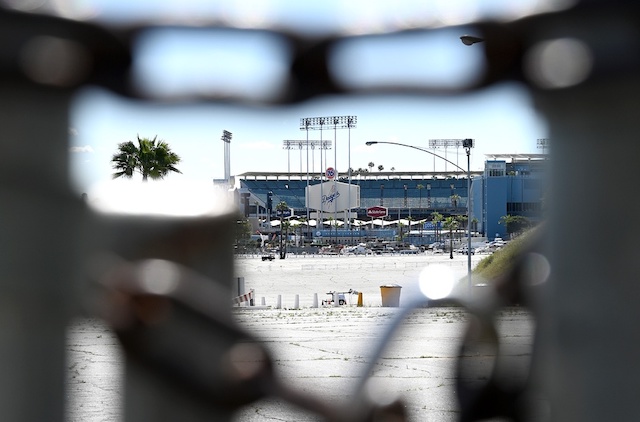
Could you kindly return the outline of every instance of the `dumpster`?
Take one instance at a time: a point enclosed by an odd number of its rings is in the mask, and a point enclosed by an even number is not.
[[[401,290],[402,286],[395,284],[386,285],[380,286],[381,291],[382,303],[382,307],[399,307],[399,302]]]

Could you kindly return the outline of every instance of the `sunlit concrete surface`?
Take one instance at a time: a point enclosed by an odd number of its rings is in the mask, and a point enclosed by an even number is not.
[[[400,309],[376,307],[331,307],[316,309],[292,310],[235,310],[239,322],[262,340],[272,354],[278,376],[305,393],[315,395],[336,405],[348,406],[372,349],[386,325]],[[387,397],[401,397],[406,404],[407,413],[412,421],[455,421],[459,415],[454,389],[454,369],[461,335],[466,325],[466,314],[461,308],[422,308],[410,315],[375,366],[373,377]],[[498,323],[505,354],[508,359],[525,365],[531,357],[533,324],[528,313],[520,308],[508,308],[499,314]],[[277,400],[265,400],[248,406],[237,413],[236,422],[256,421],[320,421],[317,416],[303,412]],[[476,368],[472,382],[484,382],[489,375],[491,357],[482,355],[471,357]]]
[[[418,291],[418,277],[426,265],[447,265],[463,278],[466,273],[466,256],[426,255],[345,257],[288,257],[284,260],[262,261],[259,256],[236,259],[236,275],[244,277],[246,290],[255,289],[257,305],[263,296],[267,306],[244,307],[229,308],[240,325],[261,340],[273,358],[277,375],[300,390],[337,404],[349,406],[349,399],[382,332],[401,308],[381,307],[380,285],[394,283],[402,286],[400,306],[406,304]],[[421,308],[409,315],[374,368],[373,375],[385,395],[402,397],[412,420],[454,421],[458,415],[458,406],[455,399],[453,370],[461,335],[466,325],[467,315],[461,307]],[[122,421],[123,380],[124,362],[117,339],[98,319],[81,319],[68,329],[68,363],[67,420],[73,422]],[[528,311],[518,308],[509,308],[502,311],[497,319],[505,352],[511,360],[525,364],[530,359],[534,325]],[[233,422],[258,421],[316,421],[318,417],[274,400],[263,400],[240,409]],[[348,306],[313,308],[313,293],[318,293],[321,301],[330,290],[350,290],[363,291],[364,307],[356,307],[357,295]],[[486,378],[491,357],[479,355],[473,358],[480,368],[477,377],[479,382]],[[292,309],[295,294],[299,295],[299,309]],[[282,309],[275,309],[278,294],[282,296]],[[474,263],[482,257],[474,257]]]

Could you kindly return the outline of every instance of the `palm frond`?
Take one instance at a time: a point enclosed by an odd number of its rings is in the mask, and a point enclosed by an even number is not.
[[[126,177],[132,177],[137,170],[142,176],[143,180],[151,179],[155,180],[164,178],[169,172],[181,173],[175,165],[181,161],[180,157],[172,151],[168,143],[164,141],[157,141],[157,135],[152,139],[142,138],[137,134],[137,146],[131,141],[125,142],[118,144],[118,152],[112,156],[112,168],[117,171],[112,175],[113,178]]]

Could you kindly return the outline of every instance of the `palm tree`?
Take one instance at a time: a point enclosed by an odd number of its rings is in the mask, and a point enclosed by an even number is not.
[[[378,169],[381,173],[384,169],[384,166],[382,165],[378,165]]]
[[[510,238],[516,233],[523,231],[531,226],[530,220],[523,216],[513,215],[508,214],[500,217],[498,224],[502,224],[506,227],[506,231]]]
[[[438,225],[443,219],[443,215],[435,211],[431,213],[431,214],[435,232],[436,240],[437,241],[439,237],[438,234],[439,230],[438,229]]]
[[[468,219],[467,215],[459,215],[456,217],[459,223],[459,226],[463,228],[463,230],[468,227],[467,224]],[[462,234],[460,234],[459,236],[460,240],[462,238]]]
[[[332,241],[332,236],[333,228],[335,220],[332,216],[329,216],[327,220],[329,224],[329,237],[331,243]],[[336,229],[337,231],[337,227],[336,225]],[[336,242],[337,244],[337,241]]]
[[[276,209],[280,216],[280,227],[279,250],[279,254],[280,259],[286,259],[286,246],[283,242],[283,231],[288,228],[288,224],[285,228],[284,221],[284,211],[288,210],[289,208],[288,204],[283,200],[276,205]]]
[[[304,246],[303,226],[306,226],[308,232],[308,219],[305,217],[301,217],[297,219],[299,220],[301,224],[299,226],[299,234],[301,241],[301,246]]]
[[[461,198],[458,194],[454,194],[450,196],[451,200],[451,203],[453,208],[457,208],[458,204],[458,203]]]
[[[370,173],[375,165],[373,162],[370,162],[368,163],[369,171]]]
[[[144,183],[150,178],[154,180],[162,179],[170,172],[182,173],[174,166],[182,160],[176,153],[172,152],[168,144],[164,141],[157,141],[157,135],[153,140],[137,137],[138,143],[137,147],[132,141],[129,141],[118,144],[118,152],[111,158],[112,167],[115,171],[112,176],[114,179],[119,177],[132,178],[135,172],[141,173]]]
[[[422,188],[423,190],[425,186],[421,184],[417,184],[416,187],[419,193],[419,214],[421,218],[422,216],[422,203]],[[420,236],[422,239],[422,232],[423,224],[421,224],[420,227]]]
[[[444,228],[449,230],[450,248],[450,259],[453,259],[453,231],[458,229],[459,223],[457,218],[453,216],[450,216],[445,219],[443,224]]]
[[[403,222],[399,221],[398,222],[399,234],[398,239],[401,243],[402,242],[405,235],[403,232],[403,229],[405,225]]]
[[[283,260],[287,250],[287,244],[291,242],[288,239],[288,234],[290,230],[292,227],[290,220],[284,220],[281,224],[280,228],[281,232],[284,231],[284,239],[282,242],[283,248],[282,246],[281,251],[282,249],[281,256]]]
[[[408,228],[407,233],[407,237],[410,237],[411,231],[411,224],[414,219],[410,216],[408,216],[407,219],[407,224]]]

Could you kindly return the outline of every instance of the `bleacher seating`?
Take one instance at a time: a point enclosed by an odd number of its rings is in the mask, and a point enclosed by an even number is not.
[[[352,183],[360,186],[360,208],[357,212],[359,216],[364,215],[367,208],[380,205],[398,210],[405,216],[410,208],[415,213],[422,213],[426,215],[434,211],[443,211],[454,212],[466,209],[467,203],[467,179],[443,178],[425,178],[421,179],[413,178],[352,178]],[[283,201],[297,212],[305,211],[305,189],[307,185],[307,180],[294,179],[290,180],[275,180],[263,179],[259,180],[244,178],[240,179],[241,187],[245,188],[261,201],[262,205],[266,204],[268,192],[272,192],[273,207]],[[458,195],[457,207],[452,207],[452,195]],[[309,180],[309,185],[319,184],[321,180]],[[418,189],[419,184],[422,188]]]

